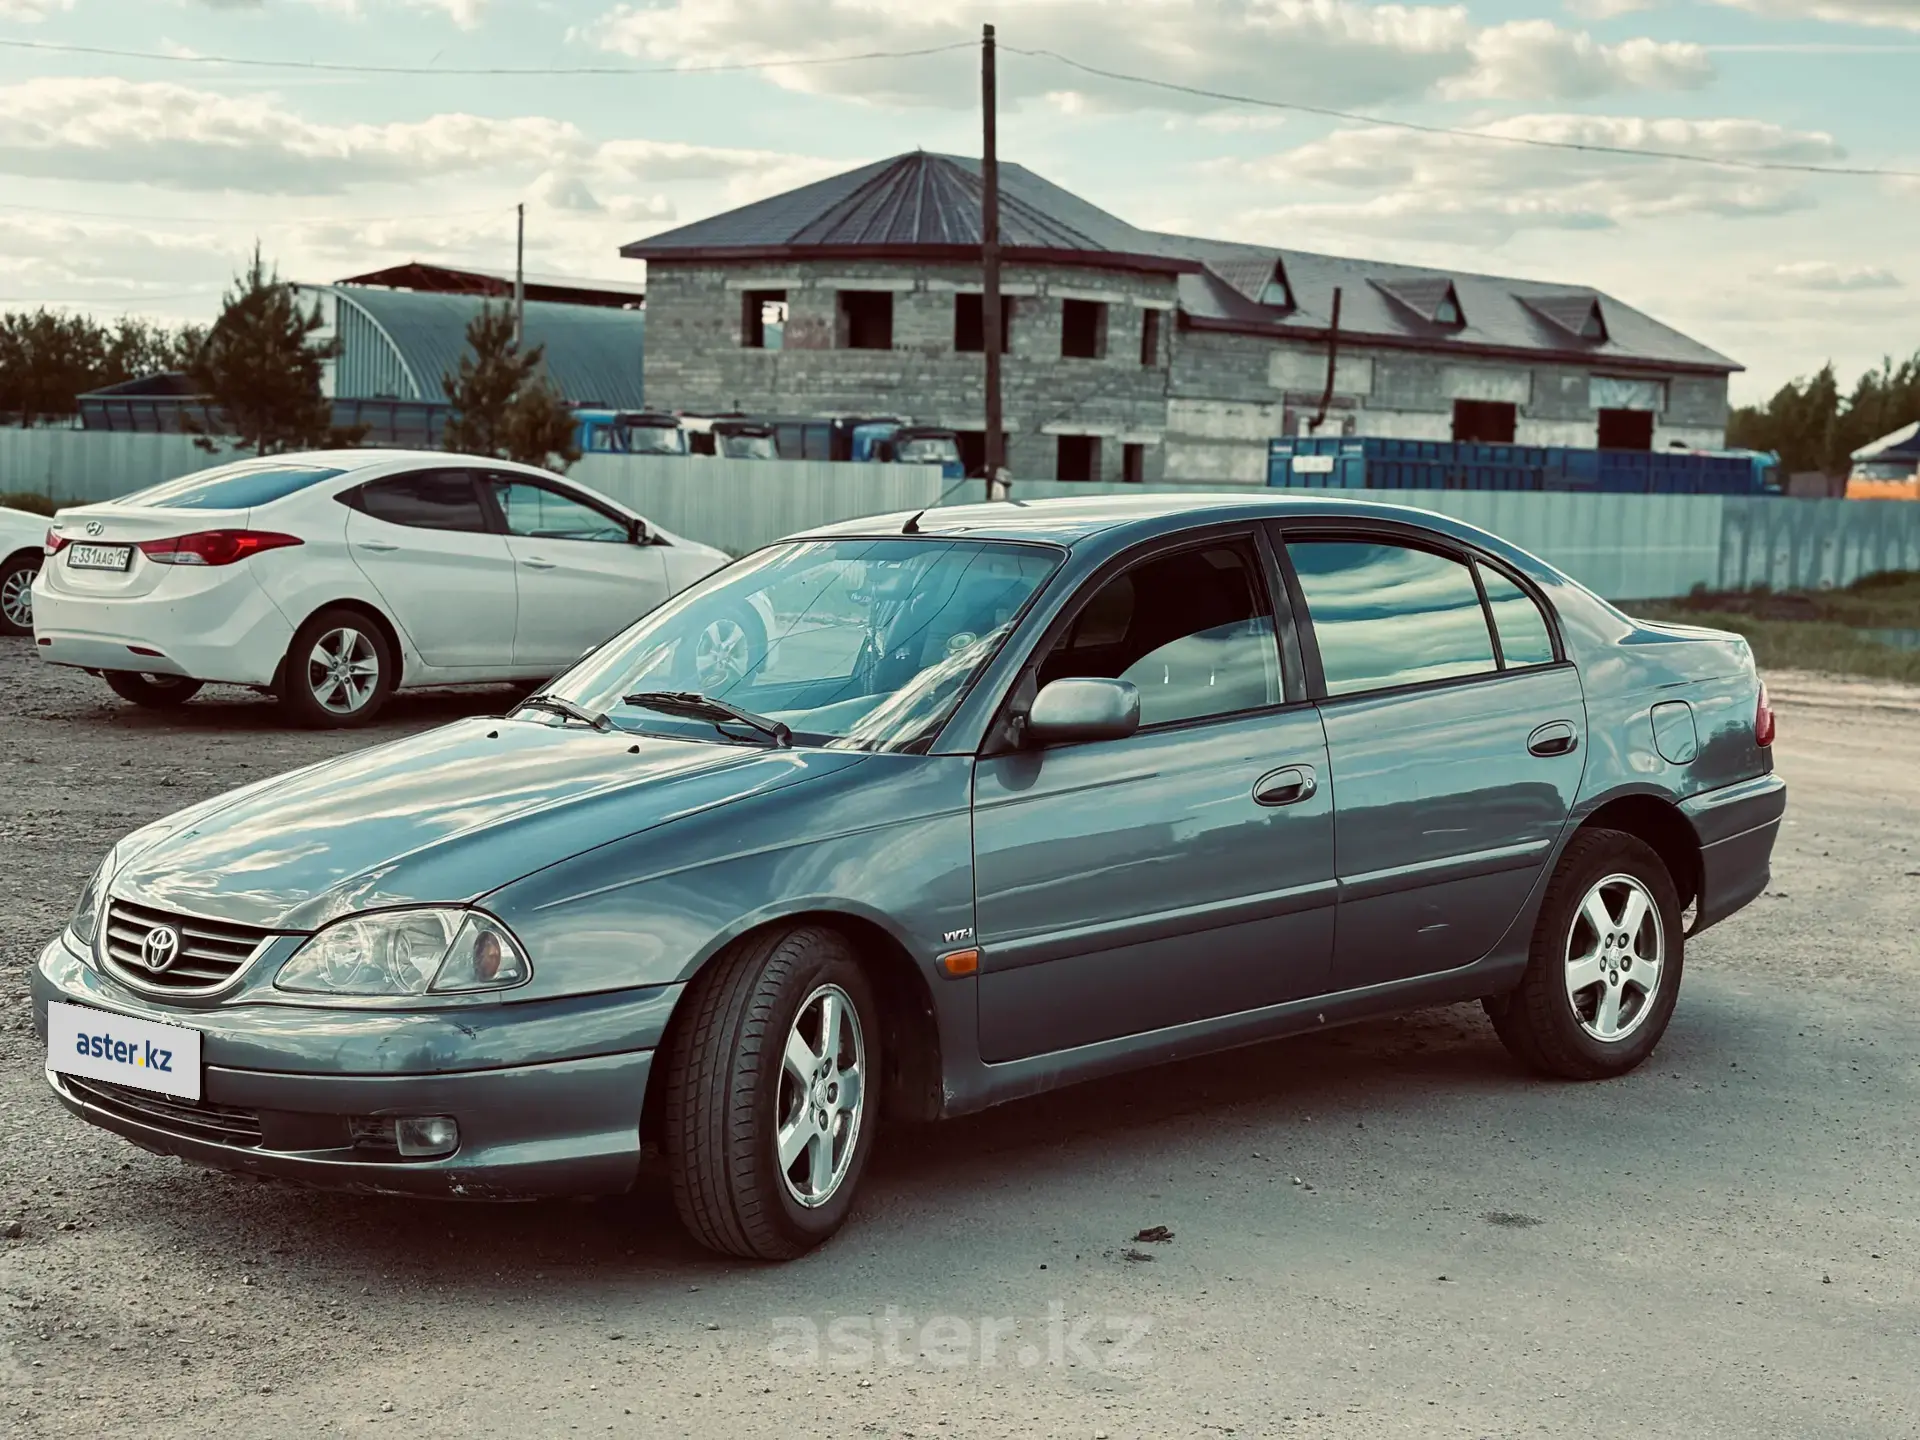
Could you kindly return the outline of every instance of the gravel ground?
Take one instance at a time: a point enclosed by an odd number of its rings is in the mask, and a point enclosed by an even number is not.
[[[0,1227],[22,1233],[0,1241],[0,1432],[9,1435],[917,1435],[1870,1436],[1918,1434],[1920,1020],[1911,1001],[1920,971],[1920,767],[1912,761],[1920,691],[1780,676],[1780,768],[1796,786],[1770,894],[1691,948],[1686,996],[1656,1060],[1626,1080],[1591,1087],[1541,1083],[1516,1073],[1475,1008],[1455,1008],[1135,1074],[888,1138],[853,1226],[826,1249],[784,1268],[723,1263],[685,1241],[657,1181],[618,1201],[491,1207],[327,1196],[205,1173],[136,1150],[65,1115],[46,1092],[28,1016],[26,969],[105,847],[129,828],[208,794],[376,738],[287,732],[245,692],[210,691],[173,716],[135,712],[86,676],[40,669],[25,641],[0,646]],[[403,699],[376,736],[399,734],[503,703],[500,692]]]

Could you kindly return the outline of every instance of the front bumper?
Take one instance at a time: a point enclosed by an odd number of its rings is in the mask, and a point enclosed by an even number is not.
[[[46,662],[106,671],[128,671],[261,686],[271,683],[291,641],[294,627],[253,576],[240,567],[191,574],[189,567],[175,567],[186,574],[164,577],[162,584],[146,595],[96,596],[53,589],[44,578],[35,583],[33,597],[36,652]]]
[[[1778,775],[1768,774],[1690,798],[1680,805],[1701,843],[1701,870],[1697,917],[1691,933],[1695,934],[1740,910],[1763,892],[1770,880],[1770,858],[1785,811],[1788,786]]]
[[[36,1029],[44,1043],[48,1002],[60,1001],[198,1028],[203,1036],[203,1099],[197,1104],[49,1072],[49,1084],[68,1110],[147,1149],[214,1167],[332,1189],[459,1198],[506,1198],[623,1192],[633,1185],[640,1159],[640,1119],[653,1057],[680,986],[666,986],[583,997],[423,1011],[344,1010],[288,1005],[160,1006],[134,996],[89,968],[58,939],[45,948],[31,978]],[[449,1114],[460,1124],[460,1147],[442,1159],[411,1159],[354,1142],[351,1119]]]

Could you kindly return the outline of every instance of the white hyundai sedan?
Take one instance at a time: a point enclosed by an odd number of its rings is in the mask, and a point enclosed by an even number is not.
[[[59,510],[48,533],[30,607],[38,652],[44,660],[100,673],[119,696],[147,707],[179,706],[208,682],[246,685],[277,694],[290,718],[315,727],[369,722],[395,689],[468,683],[544,681],[681,589],[728,563],[725,553],[671,534],[603,495],[543,470],[494,459],[413,451],[349,450],[290,454],[239,462],[177,478],[114,501]],[[701,661],[717,673],[681,677],[695,690],[745,662],[759,618],[744,615],[703,647]]]
[[[43,539],[47,523],[45,516],[0,505],[0,634],[23,635],[32,633],[32,581],[41,564]]]

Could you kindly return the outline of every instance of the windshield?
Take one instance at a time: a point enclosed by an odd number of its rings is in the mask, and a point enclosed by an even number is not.
[[[719,436],[722,455],[726,457],[762,460],[775,460],[779,458],[775,437],[768,435],[731,434]]]
[[[642,692],[692,690],[789,726],[795,744],[896,751],[932,735],[949,715],[973,677],[998,649],[1024,607],[1063,558],[1060,550],[1031,544],[901,538],[793,542],[763,550],[711,576],[590,655],[547,689],[626,728],[711,739],[718,733],[712,723],[667,716],[624,700]]]
[[[337,468],[254,461],[204,470],[156,485],[120,498],[114,503],[162,508],[199,509],[247,509],[271,503],[321,481],[346,473]]]
[[[646,454],[685,454],[685,447],[678,426],[631,425],[625,428],[629,453]]]
[[[900,443],[896,451],[896,458],[901,463],[940,464],[960,461],[961,457],[956,441],[949,437],[909,439]]]

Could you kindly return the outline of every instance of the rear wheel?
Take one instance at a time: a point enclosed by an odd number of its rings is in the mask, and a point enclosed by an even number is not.
[[[32,633],[32,583],[40,567],[40,557],[28,554],[13,557],[0,564],[0,634],[26,635]]]
[[[1684,931],[1677,889],[1658,854],[1634,836],[1608,829],[1577,834],[1557,865],[1536,928],[1527,970],[1517,990],[1486,1005],[1500,1038],[1517,1058],[1538,1071],[1571,1079],[1602,1079],[1627,1073],[1650,1056],[1667,1028],[1677,1002],[1684,961]]]
[[[384,706],[395,681],[393,652],[380,628],[363,613],[347,609],[326,609],[312,617],[296,633],[283,662],[276,691],[288,714],[296,723],[314,728],[352,727],[371,722]]]
[[[128,672],[106,672],[103,677],[114,693],[123,699],[146,708],[169,709],[185,704],[202,688],[202,682],[184,677]]]
[[[880,1072],[880,1019],[871,990],[848,942],[833,930],[803,926],[750,937],[716,960],[688,991],[668,1049],[663,1138],[677,1209],[688,1230],[708,1248],[747,1258],[775,1260],[794,1258],[830,1237],[845,1222],[872,1146],[879,1104],[869,1085]]]

